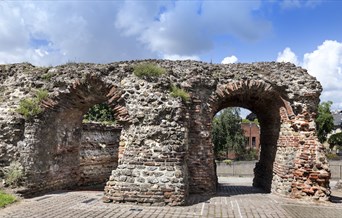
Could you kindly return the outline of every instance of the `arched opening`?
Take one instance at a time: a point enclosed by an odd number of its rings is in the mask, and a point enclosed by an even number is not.
[[[257,160],[259,155],[260,147],[260,129],[258,120],[256,115],[250,111],[242,108],[236,107],[229,107],[231,108],[226,108],[220,111],[214,116],[212,124],[212,132],[211,132],[214,151],[216,161],[225,161],[227,165],[231,163],[228,161],[248,161]]]
[[[281,120],[281,112],[284,107],[284,103],[282,99],[270,85],[257,81],[247,81],[243,82],[230,83],[218,86],[215,92],[211,97],[211,104],[206,108],[201,111],[201,115],[193,118],[193,123],[191,126],[194,130],[190,131],[190,140],[193,134],[197,134],[205,131],[208,135],[197,140],[195,144],[190,142],[189,149],[191,158],[189,162],[194,162],[198,159],[206,163],[204,164],[197,162],[197,166],[189,164],[190,183],[189,188],[189,193],[212,193],[217,191],[217,174],[215,166],[214,157],[215,157],[211,140],[212,122],[214,115],[225,108],[234,107],[243,107],[255,113],[258,119],[260,126],[260,154],[259,159],[254,168],[254,173],[253,186],[260,188],[267,192],[271,191],[273,173],[273,165],[277,150],[277,143],[279,136]],[[205,126],[198,126],[201,130],[194,129],[201,118],[202,122],[208,124]],[[285,112],[284,117],[287,115]]]
[[[111,167],[117,167],[120,131],[105,125],[99,126],[83,123],[84,116],[94,105],[105,103],[113,110],[116,121],[120,123],[124,128],[127,124],[128,113],[124,105],[124,101],[121,97],[121,92],[114,86],[110,84],[106,84],[98,78],[91,77],[87,77],[81,82],[75,82],[73,86],[68,88],[53,99],[49,99],[43,104],[46,108],[42,118],[38,120],[39,124],[33,123],[32,127],[27,128],[28,131],[35,131],[35,138],[32,143],[34,152],[27,158],[29,173],[29,186],[40,186],[32,188],[35,192],[65,188],[71,188],[76,186],[103,183],[110,175]],[[115,137],[111,134],[116,130]],[[35,162],[29,162],[30,159],[35,160]]]
[[[260,126],[256,115],[250,111],[243,108],[235,107],[229,107],[220,111],[214,116],[212,124],[212,140],[214,148],[216,167],[216,172],[218,183],[217,192],[221,195],[226,195],[261,192],[261,190],[252,187],[255,165],[259,158],[260,146]]]
[[[225,86],[225,90],[232,90],[226,95],[222,96],[217,107],[217,111],[227,107],[243,107],[255,113],[260,124],[260,154],[259,159],[255,166],[254,173],[253,186],[260,188],[267,192],[271,192],[271,187],[273,175],[273,165],[277,149],[277,142],[279,137],[281,116],[280,118],[280,109],[284,106],[281,97],[266,84],[252,81],[243,83],[233,84],[234,85],[229,84]]]
[[[99,185],[103,191],[106,182],[111,174],[111,171],[117,168],[118,164],[119,143],[121,132],[121,126],[116,124],[114,112],[110,106],[105,102],[103,103],[93,105],[83,117],[81,138],[79,154],[80,158],[80,177],[78,185],[83,186],[88,186]]]
[[[243,106],[249,109],[254,112],[258,118],[258,120],[260,127],[260,147],[258,149],[258,156],[259,158],[254,168],[253,183],[254,187],[262,188],[264,191],[269,192],[271,191],[271,186],[273,174],[273,164],[276,152],[277,145],[277,141],[279,136],[280,125],[279,108],[271,108],[268,103],[266,108],[261,105],[251,107],[247,107],[247,105],[238,104],[234,104],[231,106]],[[239,158],[244,155],[250,155],[247,153],[251,148],[255,142],[256,146],[256,137],[253,142],[253,137],[248,135],[243,143],[248,144],[248,147],[241,146],[232,150],[238,154],[234,155],[230,155],[231,158],[243,159],[245,158]],[[252,105],[261,100],[259,99],[252,99]],[[252,123],[247,123],[248,128],[252,128]],[[236,145],[236,143],[232,143]]]

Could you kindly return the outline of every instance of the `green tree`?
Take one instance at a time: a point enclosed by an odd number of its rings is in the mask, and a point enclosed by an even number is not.
[[[256,123],[254,124],[259,125],[259,123],[258,119],[254,119],[253,121],[246,119],[242,119],[242,121],[240,122],[245,123]]]
[[[115,122],[113,110],[105,103],[99,103],[101,104],[97,104],[90,108],[88,112],[84,115],[84,122],[99,122],[109,124],[114,124]]]
[[[342,146],[342,132],[334,134],[329,137],[328,141],[330,148],[333,148],[335,146]]]
[[[330,110],[332,103],[333,102],[330,101],[326,102],[321,102],[323,103],[319,104],[318,111],[318,115],[316,119],[317,130],[317,134],[318,138],[321,143],[325,142],[327,139],[327,135],[333,130],[334,126],[333,117]]]
[[[218,115],[214,117],[212,125],[212,140],[214,144],[214,151],[217,158],[219,153],[226,152],[226,153],[230,150],[234,152],[239,155],[245,152],[245,147],[244,149],[245,142],[245,138],[243,134],[243,129],[242,131],[241,127],[240,108],[228,108],[221,111]]]

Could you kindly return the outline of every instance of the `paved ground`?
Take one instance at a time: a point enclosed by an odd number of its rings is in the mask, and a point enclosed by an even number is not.
[[[11,217],[24,218],[72,218],[82,217],[86,218],[95,217],[144,217],[148,218],[159,217],[224,217],[235,217],[239,218],[252,217],[259,217],[266,218],[271,217],[316,218],[342,218],[342,193],[337,192],[333,193],[335,203],[328,203],[314,204],[304,203],[297,200],[285,199],[275,195],[262,193],[260,190],[251,187],[251,179],[239,178],[234,178],[234,184],[230,179],[220,178],[220,187],[217,196],[192,196],[190,202],[190,206],[176,207],[158,207],[118,204],[109,203],[109,204],[102,203],[101,199],[103,194],[101,191],[68,191],[49,194],[35,198],[22,200],[21,202],[0,210],[0,218],[7,218]]]

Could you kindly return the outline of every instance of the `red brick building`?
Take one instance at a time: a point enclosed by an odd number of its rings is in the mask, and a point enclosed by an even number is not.
[[[256,150],[257,152],[257,154],[259,154],[260,148],[260,126],[252,122],[250,123],[241,123],[241,127],[243,131],[245,138],[246,136],[246,141],[245,148],[248,150],[252,148]],[[234,159],[238,158],[238,156],[235,152],[230,150],[227,155],[228,159]]]
[[[260,126],[252,122],[249,123],[241,123],[241,127],[244,133],[244,135],[247,139],[246,141],[246,145],[245,145],[247,149],[249,148],[253,148],[259,151],[260,147]]]

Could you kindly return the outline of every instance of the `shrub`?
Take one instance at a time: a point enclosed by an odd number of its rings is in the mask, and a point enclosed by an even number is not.
[[[332,148],[336,145],[337,146],[342,146],[342,132],[334,134],[329,137],[328,141],[330,148]]]
[[[97,122],[98,122],[105,125],[113,125],[116,123],[114,113],[112,109],[110,108],[108,104],[104,103],[99,103],[101,104],[97,104],[90,108],[86,114],[84,115],[83,120],[84,123]]]
[[[48,97],[48,92],[45,90],[40,89],[36,91],[35,96],[34,98],[28,98],[21,100],[19,104],[19,109],[18,107],[17,112],[21,114],[27,119],[29,119],[39,114],[43,111],[40,105],[41,102]]]
[[[21,164],[18,162],[12,162],[9,166],[2,169],[1,169],[4,175],[4,180],[6,185],[12,186],[15,187],[19,186],[24,174],[23,175],[23,170]]]
[[[134,71],[133,71],[136,76],[142,78],[140,77],[145,77],[149,78],[154,77],[158,77],[164,74],[165,73],[165,69],[157,66],[153,64],[149,63],[141,63],[143,64],[138,64],[133,67]]]
[[[42,89],[38,89],[36,93],[36,97],[39,102],[40,102],[48,97],[48,91]]]
[[[258,159],[258,155],[257,150],[252,148],[253,149],[247,150],[246,150],[240,159],[243,160],[249,161],[256,160]]]
[[[234,162],[231,160],[227,159],[222,161],[224,162],[223,163],[227,164],[225,165],[230,165]]]
[[[0,192],[0,208],[12,203],[16,201],[16,199],[13,195],[7,194],[1,191]]]
[[[340,157],[335,153],[327,153],[326,155],[327,159],[332,160],[340,160]]]
[[[191,98],[190,97],[189,93],[188,93],[183,89],[173,85],[171,88],[171,96],[176,97],[180,97],[183,101],[187,101]]]
[[[53,73],[49,72],[44,74],[40,77],[44,80],[50,81],[49,80],[55,75]]]

